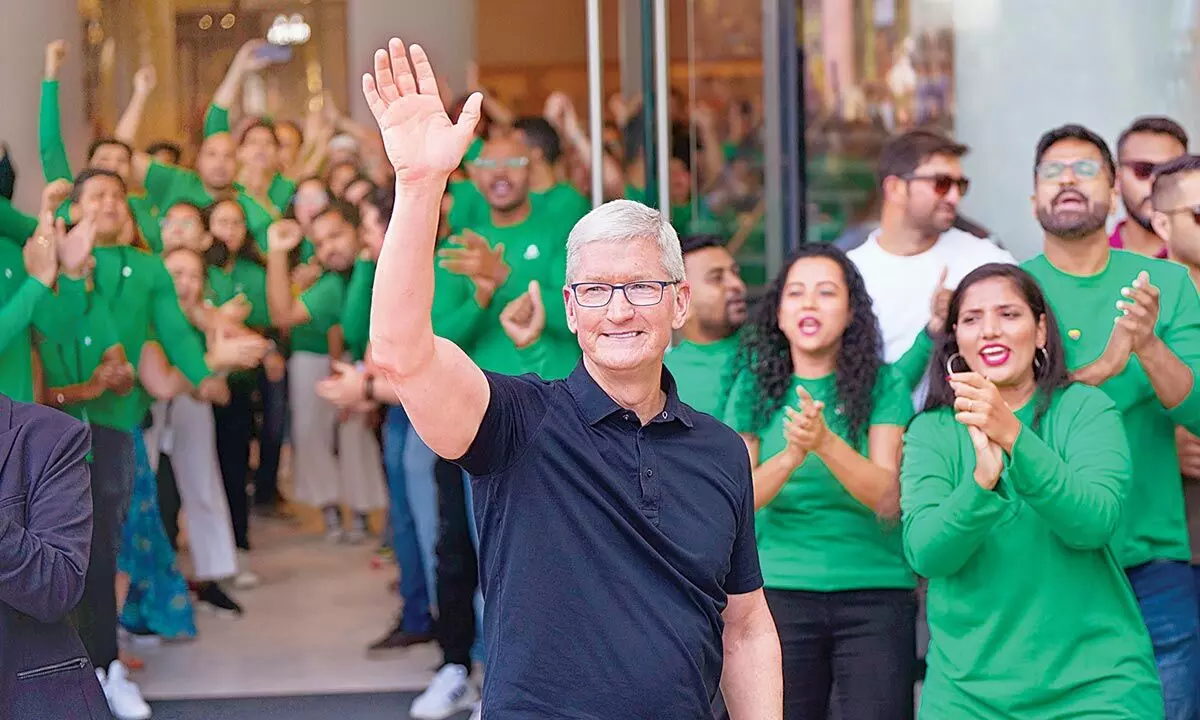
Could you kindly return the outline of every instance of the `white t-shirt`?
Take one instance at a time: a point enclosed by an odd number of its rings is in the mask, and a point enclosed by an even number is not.
[[[946,287],[953,288],[969,273],[982,265],[994,262],[1016,264],[1013,256],[993,243],[957,229],[951,229],[943,234],[930,249],[918,255],[898,256],[885,251],[878,243],[879,230],[874,231],[863,244],[848,253],[862,275],[883,335],[885,361],[892,364],[911,348],[918,335],[929,323],[931,302],[942,267],[948,268]]]

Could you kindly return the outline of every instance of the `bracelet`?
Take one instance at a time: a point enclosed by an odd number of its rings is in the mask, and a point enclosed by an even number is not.
[[[373,402],[375,401],[374,384],[375,377],[371,374],[367,374],[364,381],[364,395],[366,400]]]

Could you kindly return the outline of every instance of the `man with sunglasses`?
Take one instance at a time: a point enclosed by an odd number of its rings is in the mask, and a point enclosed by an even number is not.
[[[1194,369],[1200,365],[1200,299],[1185,269],[1167,261],[1110,248],[1105,225],[1116,201],[1116,166],[1102,137],[1080,125],[1067,125],[1047,132],[1039,141],[1035,157],[1033,206],[1044,233],[1044,253],[1023,265],[1040,282],[1057,317],[1073,379],[1105,390],[1122,413],[1131,451],[1133,481],[1119,527],[1110,547],[1125,569],[1145,619],[1163,686],[1167,720],[1195,720],[1198,710],[1197,680],[1200,676],[1200,612],[1197,607],[1175,436],[1176,424],[1195,432],[1200,429],[1200,391],[1195,390]]]
[[[1152,226],[1151,190],[1157,166],[1187,153],[1188,135],[1178,123],[1166,117],[1149,116],[1136,119],[1120,136],[1117,145],[1117,176],[1116,183],[1127,217],[1118,223],[1109,239],[1110,246],[1158,258],[1168,258],[1168,248]]]
[[[968,147],[930,130],[912,130],[890,140],[882,149],[877,167],[882,199],[880,226],[863,244],[848,253],[862,274],[883,334],[885,361],[895,363],[919,341],[927,344],[933,316],[928,298],[948,297],[948,291],[973,269],[990,262],[1016,263],[1011,255],[991,242],[964,232],[952,231],[958,214],[958,206],[970,185],[961,168],[961,157],[968,152]]]

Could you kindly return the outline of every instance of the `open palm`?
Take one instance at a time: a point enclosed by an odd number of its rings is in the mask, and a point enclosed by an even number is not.
[[[475,125],[479,121],[482,96],[475,92],[465,104],[457,123],[451,123],[443,105],[434,73],[427,56],[419,44],[411,47],[411,67],[402,41],[393,37],[387,50],[377,50],[374,57],[374,76],[368,73],[363,76],[363,93],[380,129],[387,154],[393,166],[398,184],[415,184],[435,179],[440,183],[459,165],[473,136]]]

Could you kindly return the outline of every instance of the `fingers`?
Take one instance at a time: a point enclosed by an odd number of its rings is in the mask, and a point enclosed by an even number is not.
[[[341,375],[356,372],[354,366],[337,359],[331,359],[331,370],[334,375]]]
[[[992,384],[979,373],[971,372],[965,373],[954,373],[948,376],[948,380],[952,385],[956,383],[983,390],[989,390]]]
[[[972,400],[987,400],[989,393],[987,390],[968,384],[951,380],[949,383],[957,397],[966,398]]]
[[[483,96],[480,92],[474,92],[466,101],[455,126],[464,143],[469,142],[474,134],[476,126],[480,119]]]
[[[413,77],[403,41],[398,38],[392,38],[389,42],[389,53],[391,61],[391,71],[400,96],[416,94],[417,90],[416,83]]]
[[[410,49],[413,72],[415,76],[418,90],[422,95],[438,96],[438,84],[428,57],[423,48],[418,44],[413,44]]]
[[[382,118],[383,113],[386,108],[386,103],[382,98],[379,91],[374,77],[369,73],[364,73],[362,80],[362,89],[364,97],[371,111],[377,122]]]
[[[961,424],[980,428],[988,422],[988,416],[984,414],[969,412],[956,412],[955,420]]]
[[[528,289],[528,295],[533,309],[535,313],[544,313],[544,308],[543,301],[540,290],[540,285],[537,280],[531,280]]]
[[[981,451],[986,449],[990,441],[987,435],[980,429],[974,426],[967,425],[967,428],[970,438],[975,449]]]
[[[943,264],[940,270],[936,285],[936,289],[940,291],[941,290],[946,289],[946,282],[948,278],[948,265]]]
[[[399,99],[400,92],[396,84],[387,50],[380,49],[375,52],[374,59],[374,83],[385,106]]]
[[[807,409],[807,407],[813,404],[814,400],[809,392],[800,384],[796,389],[796,393],[799,399],[802,409]]]

